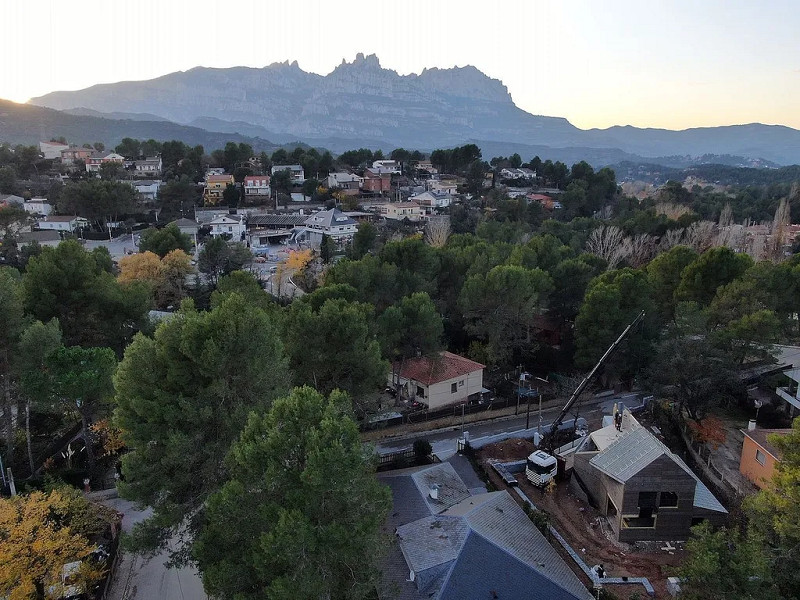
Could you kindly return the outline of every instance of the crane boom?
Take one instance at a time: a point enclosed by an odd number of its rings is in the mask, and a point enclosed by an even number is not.
[[[576,388],[559,414],[552,424],[546,435],[548,441],[552,441],[556,433],[564,418],[592,379],[598,370],[606,360],[617,348],[630,332],[645,316],[645,311],[641,311],[638,315],[625,329],[606,351],[597,363]]]

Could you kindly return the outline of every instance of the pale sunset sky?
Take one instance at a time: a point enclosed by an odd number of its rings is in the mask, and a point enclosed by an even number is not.
[[[426,68],[474,65],[489,76],[504,81],[518,107],[534,114],[565,117],[580,128],[629,125],[675,129],[755,122],[800,127],[800,0],[727,1],[717,0],[531,0],[512,1],[442,0],[361,1],[357,0],[107,0],[87,2],[0,0],[3,46],[0,56],[0,97],[20,102],[51,91],[80,89],[98,83],[145,79],[194,67],[261,66],[295,59],[304,70],[326,75],[344,58],[351,62],[358,52],[377,54],[383,66],[405,75]]]

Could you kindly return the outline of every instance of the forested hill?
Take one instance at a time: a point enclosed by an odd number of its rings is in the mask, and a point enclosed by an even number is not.
[[[100,141],[109,147],[114,147],[127,137],[141,139],[154,139],[158,141],[179,140],[191,146],[201,145],[210,149],[224,147],[227,142],[232,141],[249,144],[256,151],[273,151],[280,146],[268,140],[231,133],[213,132],[198,128],[165,121],[143,121],[139,120],[102,118],[95,116],[70,114],[52,109],[0,100],[0,141],[15,144],[38,144],[39,141],[63,137],[74,143],[92,143]],[[301,144],[291,144],[292,148]]]
[[[717,164],[703,164],[682,168],[672,168],[650,163],[638,163],[626,161],[612,166],[619,180],[636,180],[654,183],[662,183],[668,180],[682,181],[691,176],[714,184],[743,186],[785,184],[800,181],[800,165],[794,165],[777,168],[763,168],[741,167]]]

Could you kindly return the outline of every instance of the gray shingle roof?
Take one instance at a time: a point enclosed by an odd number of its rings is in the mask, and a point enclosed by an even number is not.
[[[574,576],[577,585],[572,589],[566,589],[541,573],[532,570],[529,566],[475,533],[471,533],[442,586],[438,600],[492,599],[561,600],[587,599],[592,597]],[[487,573],[499,575],[486,577]]]
[[[686,472],[696,480],[697,484],[695,490],[693,505],[696,507],[723,513],[728,512],[717,499],[709,489],[689,467],[678,455],[672,455],[672,457],[678,465],[682,467]]]
[[[305,221],[305,225],[314,225],[328,228],[332,226],[339,226],[354,225],[357,223],[338,209],[334,208],[329,210],[319,212],[311,215]]]
[[[469,490],[450,463],[444,462],[414,473],[412,477],[422,497],[433,514],[437,514],[457,504],[470,496]],[[430,490],[434,485],[438,486],[438,499],[434,500],[430,495]]]
[[[248,219],[248,226],[254,227],[269,226],[291,226],[302,225],[308,217],[303,215],[296,214],[288,215],[274,214],[276,215],[251,215]]]
[[[429,569],[453,561],[458,555],[469,531],[469,526],[464,519],[457,517],[447,517],[439,515],[432,515],[397,528],[397,533],[400,546],[409,568],[418,574]]]

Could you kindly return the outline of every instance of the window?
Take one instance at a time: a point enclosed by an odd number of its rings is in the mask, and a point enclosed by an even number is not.
[[[757,449],[756,452],[756,460],[759,464],[764,465],[765,465],[765,455],[762,451]]]
[[[425,391],[424,387],[420,386],[417,386],[416,393],[417,396],[420,397],[424,398],[425,396]]]
[[[659,507],[673,508],[678,506],[678,497],[676,493],[670,492],[663,492],[663,490],[660,494]]]
[[[460,380],[458,383],[459,388],[464,386],[464,380]]]
[[[457,391],[457,383],[452,383],[451,386],[451,393],[456,393]]]

